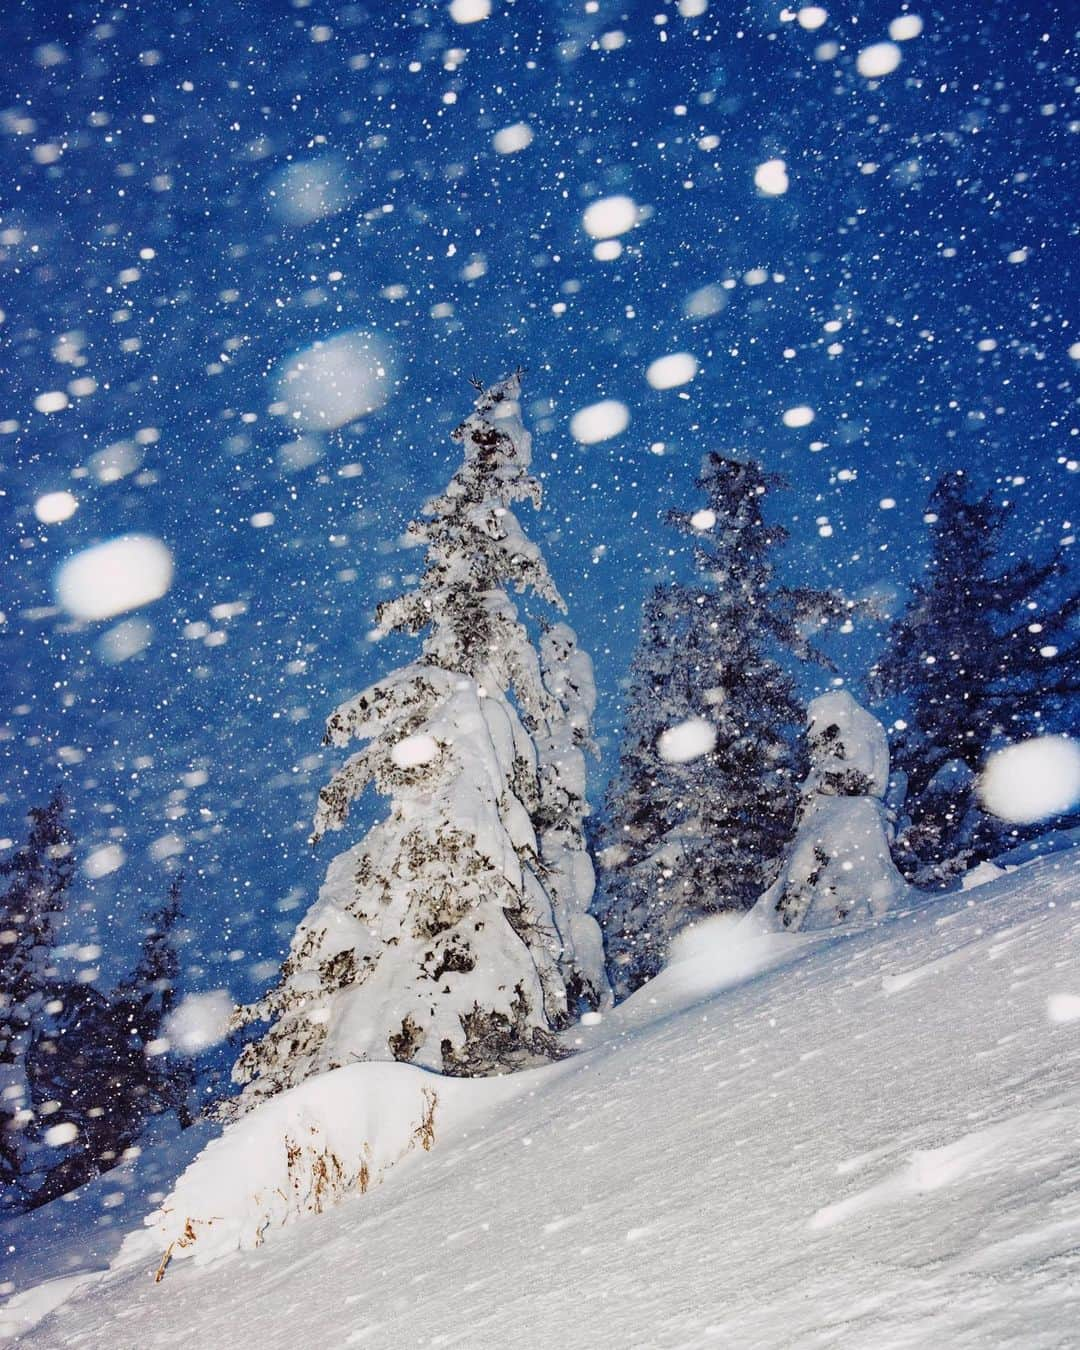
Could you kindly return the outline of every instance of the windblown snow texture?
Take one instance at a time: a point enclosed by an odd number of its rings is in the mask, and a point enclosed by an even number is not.
[[[829,1345],[845,1350],[908,1345],[1051,1350],[1072,1344],[1080,1317],[1080,1218],[1075,1201],[1075,1144],[1080,1115],[1079,857],[1068,851],[1024,867],[969,894],[905,903],[873,925],[814,934],[760,933],[750,919],[719,915],[683,935],[673,965],[598,1023],[563,1033],[581,1056],[534,1072],[452,1085],[478,1099],[471,1117],[448,1116],[429,1154],[418,1144],[379,1186],[343,1199],[333,1211],[266,1234],[264,1245],[204,1269],[177,1259],[155,1285],[160,1243],[85,1290],[23,1340],[28,1350],[153,1350],[182,1344],[284,1350],[302,1333],[311,1350],[432,1343],[480,1350],[591,1349],[600,1346]],[[71,1289],[34,1291],[3,1314],[10,1329]],[[424,1077],[409,1066],[356,1065],[359,1080],[370,1070]],[[396,1105],[378,1149],[408,1142],[391,1131]],[[78,1251],[90,1244],[77,1229],[69,1238]],[[404,1110],[400,1130],[412,1130],[417,1116]]]

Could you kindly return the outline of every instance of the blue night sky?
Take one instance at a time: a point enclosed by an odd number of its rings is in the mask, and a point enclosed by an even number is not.
[[[540,3],[493,0],[487,20],[458,24],[445,5],[266,1],[117,7],[7,0],[0,122],[0,514],[3,524],[0,836],[21,838],[24,811],[63,777],[71,796],[81,859],[114,844],[115,871],[80,878],[74,936],[98,932],[103,980],[131,957],[139,912],[162,897],[171,867],[187,872],[189,988],[222,986],[247,999],[268,981],[337,844],[306,847],[314,796],[327,774],[321,723],[337,702],[410,655],[413,643],[368,641],[374,609],[421,561],[398,544],[405,522],[451,473],[459,453],[447,434],[470,406],[469,374],[492,380],[519,362],[528,368],[523,404],[547,498],[521,522],[544,549],[600,677],[598,801],[620,736],[620,699],[643,596],[658,574],[687,567],[663,513],[696,502],[692,478],[707,449],[758,456],[792,483],[769,507],[791,530],[784,576],[900,601],[925,557],[925,496],[943,469],[960,467],[1016,505],[1011,547],[1035,555],[1069,534],[1077,494],[1076,135],[1075,43],[1064,4],[843,5],[812,29],[776,3]],[[168,594],[126,616],[80,623],[56,604],[56,569],[81,548],[132,532],[163,540],[176,564]],[[316,340],[361,331],[386,362],[372,413],[301,439],[277,383],[281,366]],[[599,259],[582,217],[591,200],[616,195],[637,203],[637,224]],[[924,20],[895,71],[874,80],[855,61],[905,11]],[[569,432],[573,413],[604,398],[625,403],[631,419],[621,435],[583,446]],[[840,675],[858,689],[880,634],[866,621],[832,647]],[[652,389],[645,367],[675,351],[695,356],[699,374],[681,388]],[[79,502],[69,519],[42,524],[34,503],[65,490]],[[754,187],[757,165],[782,158],[789,188],[771,197]],[[533,139],[513,154],[495,149],[495,133],[524,122]],[[816,412],[809,426],[785,426],[783,412],[805,404]]]

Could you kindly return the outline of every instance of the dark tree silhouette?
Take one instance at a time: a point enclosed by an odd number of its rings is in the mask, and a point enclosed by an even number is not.
[[[781,854],[792,833],[803,766],[798,738],[804,716],[790,673],[775,659],[782,651],[801,660],[820,660],[805,631],[851,609],[834,594],[774,585],[773,553],[788,537],[782,526],[767,524],[761,510],[766,493],[785,484],[760,466],[711,453],[705,458],[697,484],[707,500],[699,511],[671,513],[670,522],[693,542],[698,582],[660,584],[646,602],[640,641],[633,662],[619,773],[608,800],[608,824],[603,836],[603,885],[597,908],[603,926],[613,987],[624,996],[660,970],[673,934],[700,915],[749,909],[775,877]],[[682,762],[663,734],[685,723],[697,724],[702,751]]]
[[[1040,732],[1075,728],[1080,676],[1080,643],[1075,636],[1080,594],[1061,599],[1067,563],[1059,547],[1042,563],[1013,557],[994,567],[1012,507],[995,502],[991,491],[978,495],[962,470],[943,475],[930,496],[927,515],[931,537],[931,557],[906,609],[893,624],[885,653],[871,671],[870,686],[874,698],[900,697],[909,704],[908,727],[894,745],[894,764],[907,775],[910,822],[898,838],[897,856],[908,878],[920,884],[941,884],[999,848],[1004,828],[980,811],[973,783],[989,749],[1000,743]]]
[[[63,909],[73,870],[71,835],[66,819],[67,805],[63,791],[57,788],[47,805],[29,810],[30,828],[26,844],[0,864],[0,876],[10,879],[0,902],[0,1182],[5,1204],[19,1208],[26,1200],[27,1173],[35,1135],[26,1070],[27,1052],[48,1015],[46,1009],[54,997],[57,975],[53,962],[56,919]]]
[[[130,979],[118,990],[117,1000],[127,1006],[131,1028],[140,1045],[151,1050],[145,1057],[145,1066],[148,1109],[153,1114],[174,1110],[183,1129],[192,1123],[189,1101],[194,1081],[194,1071],[190,1059],[170,1048],[166,1051],[159,1048],[165,1037],[165,1023],[179,997],[180,961],[176,928],[182,916],[181,898],[184,878],[182,873],[172,879],[165,903],[149,916],[138,964]]]

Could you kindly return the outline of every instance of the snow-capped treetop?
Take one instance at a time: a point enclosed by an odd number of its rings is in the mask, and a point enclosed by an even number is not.
[[[531,438],[521,422],[518,402],[521,381],[517,372],[477,396],[474,410],[451,434],[464,445],[465,458],[444,492],[425,503],[423,518],[409,523],[405,538],[426,550],[426,567],[418,587],[378,608],[378,633],[428,631],[422,647],[422,661],[472,677],[484,689],[512,690],[528,723],[535,724],[551,709],[535,653],[505,586],[519,593],[529,590],[564,612],[566,608],[537,545],[528,539],[511,507],[519,499],[540,506],[541,486],[527,471],[531,460]]]
[[[808,742],[812,768],[803,790],[832,795],[884,797],[889,781],[889,751],[885,728],[844,689],[836,689],[818,696],[809,703],[807,716]]]

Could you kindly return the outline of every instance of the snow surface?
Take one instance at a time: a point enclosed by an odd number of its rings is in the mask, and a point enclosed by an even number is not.
[[[731,919],[709,921],[681,938],[670,967],[619,1008],[565,1034],[582,1047],[574,1059],[502,1080],[457,1084],[462,1093],[514,1092],[480,1108],[377,1187],[207,1268],[176,1260],[155,1285],[156,1252],[78,1289],[20,1343],[38,1347],[246,1347],[443,1346],[486,1347],[733,1346],[925,1347],[1023,1346],[1027,1350],[1075,1345],[1080,1316],[1080,1017],[1080,854],[1071,850],[1034,862],[977,889],[900,908],[875,925],[823,935],[758,934]]]

